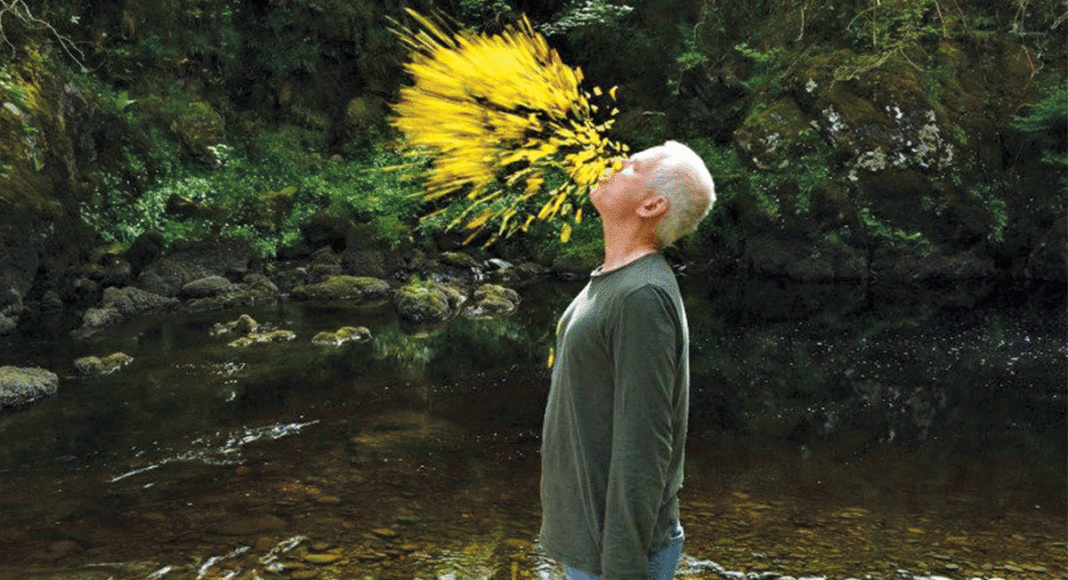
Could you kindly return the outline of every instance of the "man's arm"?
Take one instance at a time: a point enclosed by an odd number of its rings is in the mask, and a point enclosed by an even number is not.
[[[673,302],[665,291],[652,285],[634,291],[624,301],[612,339],[615,386],[611,465],[609,474],[603,535],[602,574],[606,580],[645,580],[652,537],[662,502],[672,450],[673,434],[673,405],[678,365],[681,323]]]

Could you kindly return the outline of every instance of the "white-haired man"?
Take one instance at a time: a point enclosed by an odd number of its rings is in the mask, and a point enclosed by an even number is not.
[[[683,538],[677,494],[682,484],[689,393],[688,326],[677,282],[661,251],[684,235],[693,232],[715,200],[713,181],[701,158],[684,145],[671,141],[625,159],[621,168],[603,179],[589,195],[603,222],[605,260],[564,313],[557,326],[552,379],[543,428],[541,494],[543,513],[540,541],[545,553],[564,564],[568,580],[638,580],[671,578],[681,553]]]

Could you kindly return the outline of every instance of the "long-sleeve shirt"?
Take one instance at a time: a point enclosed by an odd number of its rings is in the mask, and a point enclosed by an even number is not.
[[[646,580],[649,556],[667,545],[679,512],[677,493],[682,485],[689,391],[688,328],[679,288],[670,267],[660,254],[650,254],[618,269],[601,274],[597,272],[569,306],[558,323],[552,379],[543,425],[541,493],[543,513],[540,541],[546,554],[575,568],[613,580]]]

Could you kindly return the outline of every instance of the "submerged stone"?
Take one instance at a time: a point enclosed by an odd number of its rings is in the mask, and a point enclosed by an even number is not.
[[[74,367],[81,375],[88,376],[108,375],[120,370],[124,367],[133,362],[134,358],[122,352],[118,352],[111,355],[101,358],[94,356],[82,357],[74,361]]]
[[[312,340],[313,344],[324,346],[339,346],[347,342],[355,341],[362,342],[370,339],[371,335],[370,330],[365,327],[343,327],[334,332],[319,332]]]
[[[308,554],[303,558],[307,562],[318,565],[324,565],[334,563],[342,559],[343,556],[339,554],[321,553],[317,554]]]

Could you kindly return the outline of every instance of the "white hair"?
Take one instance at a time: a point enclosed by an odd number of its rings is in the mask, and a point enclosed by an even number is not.
[[[702,159],[690,148],[676,141],[667,141],[661,146],[652,149],[659,160],[649,178],[648,184],[655,194],[663,195],[668,201],[668,209],[656,226],[654,232],[658,246],[664,248],[696,230],[700,222],[709,212],[715,200],[714,182]]]

